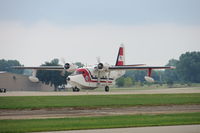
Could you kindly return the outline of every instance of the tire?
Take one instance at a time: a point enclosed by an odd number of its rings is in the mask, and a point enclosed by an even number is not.
[[[6,93],[6,89],[4,89],[4,93]]]
[[[71,89],[73,89],[73,92],[79,92],[81,90],[79,88],[75,87]]]
[[[108,92],[109,92],[109,86],[105,86],[105,91]]]
[[[72,88],[73,92],[76,92],[76,88]]]

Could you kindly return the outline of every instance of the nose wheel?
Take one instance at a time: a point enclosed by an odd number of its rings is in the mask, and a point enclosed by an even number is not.
[[[105,86],[105,91],[108,92],[109,92],[109,86]]]
[[[73,92],[79,92],[81,90],[79,88],[75,87],[72,88]]]

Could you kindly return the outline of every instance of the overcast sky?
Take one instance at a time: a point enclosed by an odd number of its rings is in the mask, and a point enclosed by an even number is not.
[[[101,61],[114,65],[120,44],[123,43],[126,49],[126,63],[132,64],[137,63],[144,63],[150,65],[164,65],[172,58],[178,59],[181,54],[190,51],[200,51],[200,0],[0,0],[0,59],[16,59],[26,66],[38,66],[45,62],[57,58],[59,59],[64,58],[68,62],[75,62],[79,61],[83,63],[92,64],[96,64],[96,57],[101,57]]]

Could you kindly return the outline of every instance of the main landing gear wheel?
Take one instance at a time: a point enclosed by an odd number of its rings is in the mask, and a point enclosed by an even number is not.
[[[105,91],[108,92],[109,92],[109,86],[105,86]]]
[[[79,88],[75,87],[71,89],[74,91],[72,92],[79,92],[81,90]]]

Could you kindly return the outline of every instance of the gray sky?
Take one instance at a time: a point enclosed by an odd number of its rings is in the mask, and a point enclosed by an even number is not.
[[[200,0],[0,0],[0,59],[16,59],[26,66],[37,66],[54,58],[65,58],[66,62],[75,62],[80,61],[83,63],[92,64],[96,64],[96,57],[100,56],[102,61],[114,65],[120,44],[123,43],[126,49],[126,63],[132,64],[137,63],[145,63],[149,65],[164,65],[172,58],[178,59],[181,54],[187,51],[200,51]]]

